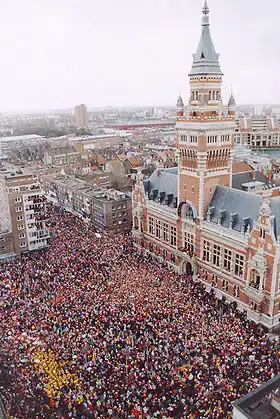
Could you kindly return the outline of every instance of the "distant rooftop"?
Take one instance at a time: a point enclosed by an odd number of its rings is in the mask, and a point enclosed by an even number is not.
[[[0,174],[2,177],[7,178],[17,178],[25,176],[33,176],[32,172],[28,170],[24,170],[20,168],[16,168],[11,170],[10,169],[2,170],[1,168]]]
[[[0,142],[3,141],[20,141],[36,139],[43,139],[44,137],[40,135],[34,134],[31,134],[27,135],[14,136],[6,137],[0,137]]]
[[[91,186],[86,182],[82,180],[65,175],[57,175],[53,179],[51,175],[50,178],[55,184],[59,184],[63,186],[66,186],[70,188],[75,191],[85,194],[90,197],[94,197],[100,200],[108,201],[112,200],[116,201],[124,199],[130,199],[130,197],[124,192],[113,189],[105,189]]]
[[[131,121],[111,123],[105,124],[105,127],[109,128],[122,129],[120,130],[139,128],[167,127],[171,127],[175,126],[175,120],[140,120],[138,121]]]
[[[117,133],[114,133],[110,134],[102,134],[87,136],[78,137],[70,138],[69,139],[70,142],[86,142],[91,141],[89,142],[105,139],[116,138],[124,136],[128,136],[130,134],[124,133],[123,134]]]

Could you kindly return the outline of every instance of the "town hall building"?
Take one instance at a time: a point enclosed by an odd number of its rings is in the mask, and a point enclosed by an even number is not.
[[[139,169],[133,196],[133,234],[135,247],[153,257],[166,262],[170,268],[185,274],[194,274],[208,287],[214,287],[218,296],[225,296],[228,300],[235,301],[241,309],[245,309],[249,317],[265,326],[270,330],[277,328],[280,324],[280,197],[273,194],[271,190],[265,190],[260,193],[253,193],[232,188],[232,173],[234,149],[235,109],[235,101],[232,94],[227,105],[224,106],[221,92],[223,75],[210,33],[209,16],[209,9],[206,1],[203,10],[201,38],[196,52],[193,56],[193,64],[189,74],[190,86],[190,95],[188,104],[185,108],[181,95],[177,102],[177,149],[178,167],[157,170],[146,180]]]

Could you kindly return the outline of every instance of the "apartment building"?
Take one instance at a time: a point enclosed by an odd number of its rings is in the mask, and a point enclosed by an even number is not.
[[[127,230],[131,229],[132,221],[131,211],[132,211],[131,197],[124,193],[113,189],[109,189],[93,187],[86,182],[70,176],[61,175],[55,176],[45,176],[43,180],[43,187],[47,195],[50,200],[66,209],[66,210],[75,214],[91,224],[97,229],[113,231],[122,230]]]
[[[92,220],[94,225],[98,228],[103,228],[107,230],[113,231],[124,230],[130,230],[132,225],[132,208],[131,197],[124,193],[113,189],[103,190],[95,191],[92,196]]]
[[[81,162],[81,155],[80,153],[76,151],[75,147],[72,145],[67,145],[69,146],[51,148],[51,149],[44,152],[43,161],[44,161],[44,165],[52,165],[57,166],[72,165],[77,164],[80,160]]]
[[[47,223],[46,206],[46,201],[37,179],[32,174],[19,170],[0,175],[0,223],[1,227],[0,234],[0,242],[2,246],[0,248],[0,257],[10,257],[25,251],[39,250],[49,245],[50,234],[46,224]]]
[[[271,115],[270,116],[266,115],[244,115],[239,117],[236,121],[236,126],[234,136],[236,144],[247,145],[252,149],[259,148],[276,148],[280,146],[280,127],[279,120],[275,117]]]
[[[79,128],[86,128],[88,124],[88,115],[87,106],[84,104],[80,104],[75,107],[75,115],[76,127]]]

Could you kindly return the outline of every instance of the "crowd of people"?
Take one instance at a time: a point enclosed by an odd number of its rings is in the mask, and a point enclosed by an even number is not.
[[[61,209],[50,206],[51,247],[44,251],[20,256],[18,259],[0,264],[0,323],[1,327],[0,346],[0,394],[12,419],[35,418],[186,418],[231,418],[232,402],[279,373],[280,348],[277,342],[269,338],[259,326],[250,321],[231,304],[217,299],[213,292],[207,293],[201,283],[192,278],[170,272],[166,266],[150,260],[133,250],[131,236],[122,234],[96,234],[87,224]]]

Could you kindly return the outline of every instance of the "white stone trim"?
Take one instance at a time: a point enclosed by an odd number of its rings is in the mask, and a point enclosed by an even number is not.
[[[201,220],[203,217],[203,212],[204,194],[204,172],[202,171],[200,171],[199,178],[199,207],[198,216]]]
[[[203,122],[205,121],[197,119],[197,122],[183,121],[177,121],[176,126],[176,127],[179,131],[182,129],[196,130],[202,133],[202,135],[205,134],[205,131],[215,129],[220,131],[221,130],[233,130],[235,127],[235,121],[230,120],[228,121],[222,122],[216,121],[210,122],[212,121]]]
[[[246,253],[248,245],[247,235],[237,232],[234,230],[220,226],[204,220],[202,220],[200,225],[198,228],[204,233],[200,236],[209,238],[213,241],[213,233],[219,241],[223,240],[227,245],[232,246],[243,246],[239,248]]]
[[[274,260],[272,275],[272,280],[270,292],[271,292],[271,297],[269,307],[269,313],[272,317],[273,315],[273,310],[275,301],[275,297],[277,293],[279,287],[278,286],[276,290],[278,271],[278,267],[280,255],[280,248],[278,247]]]

